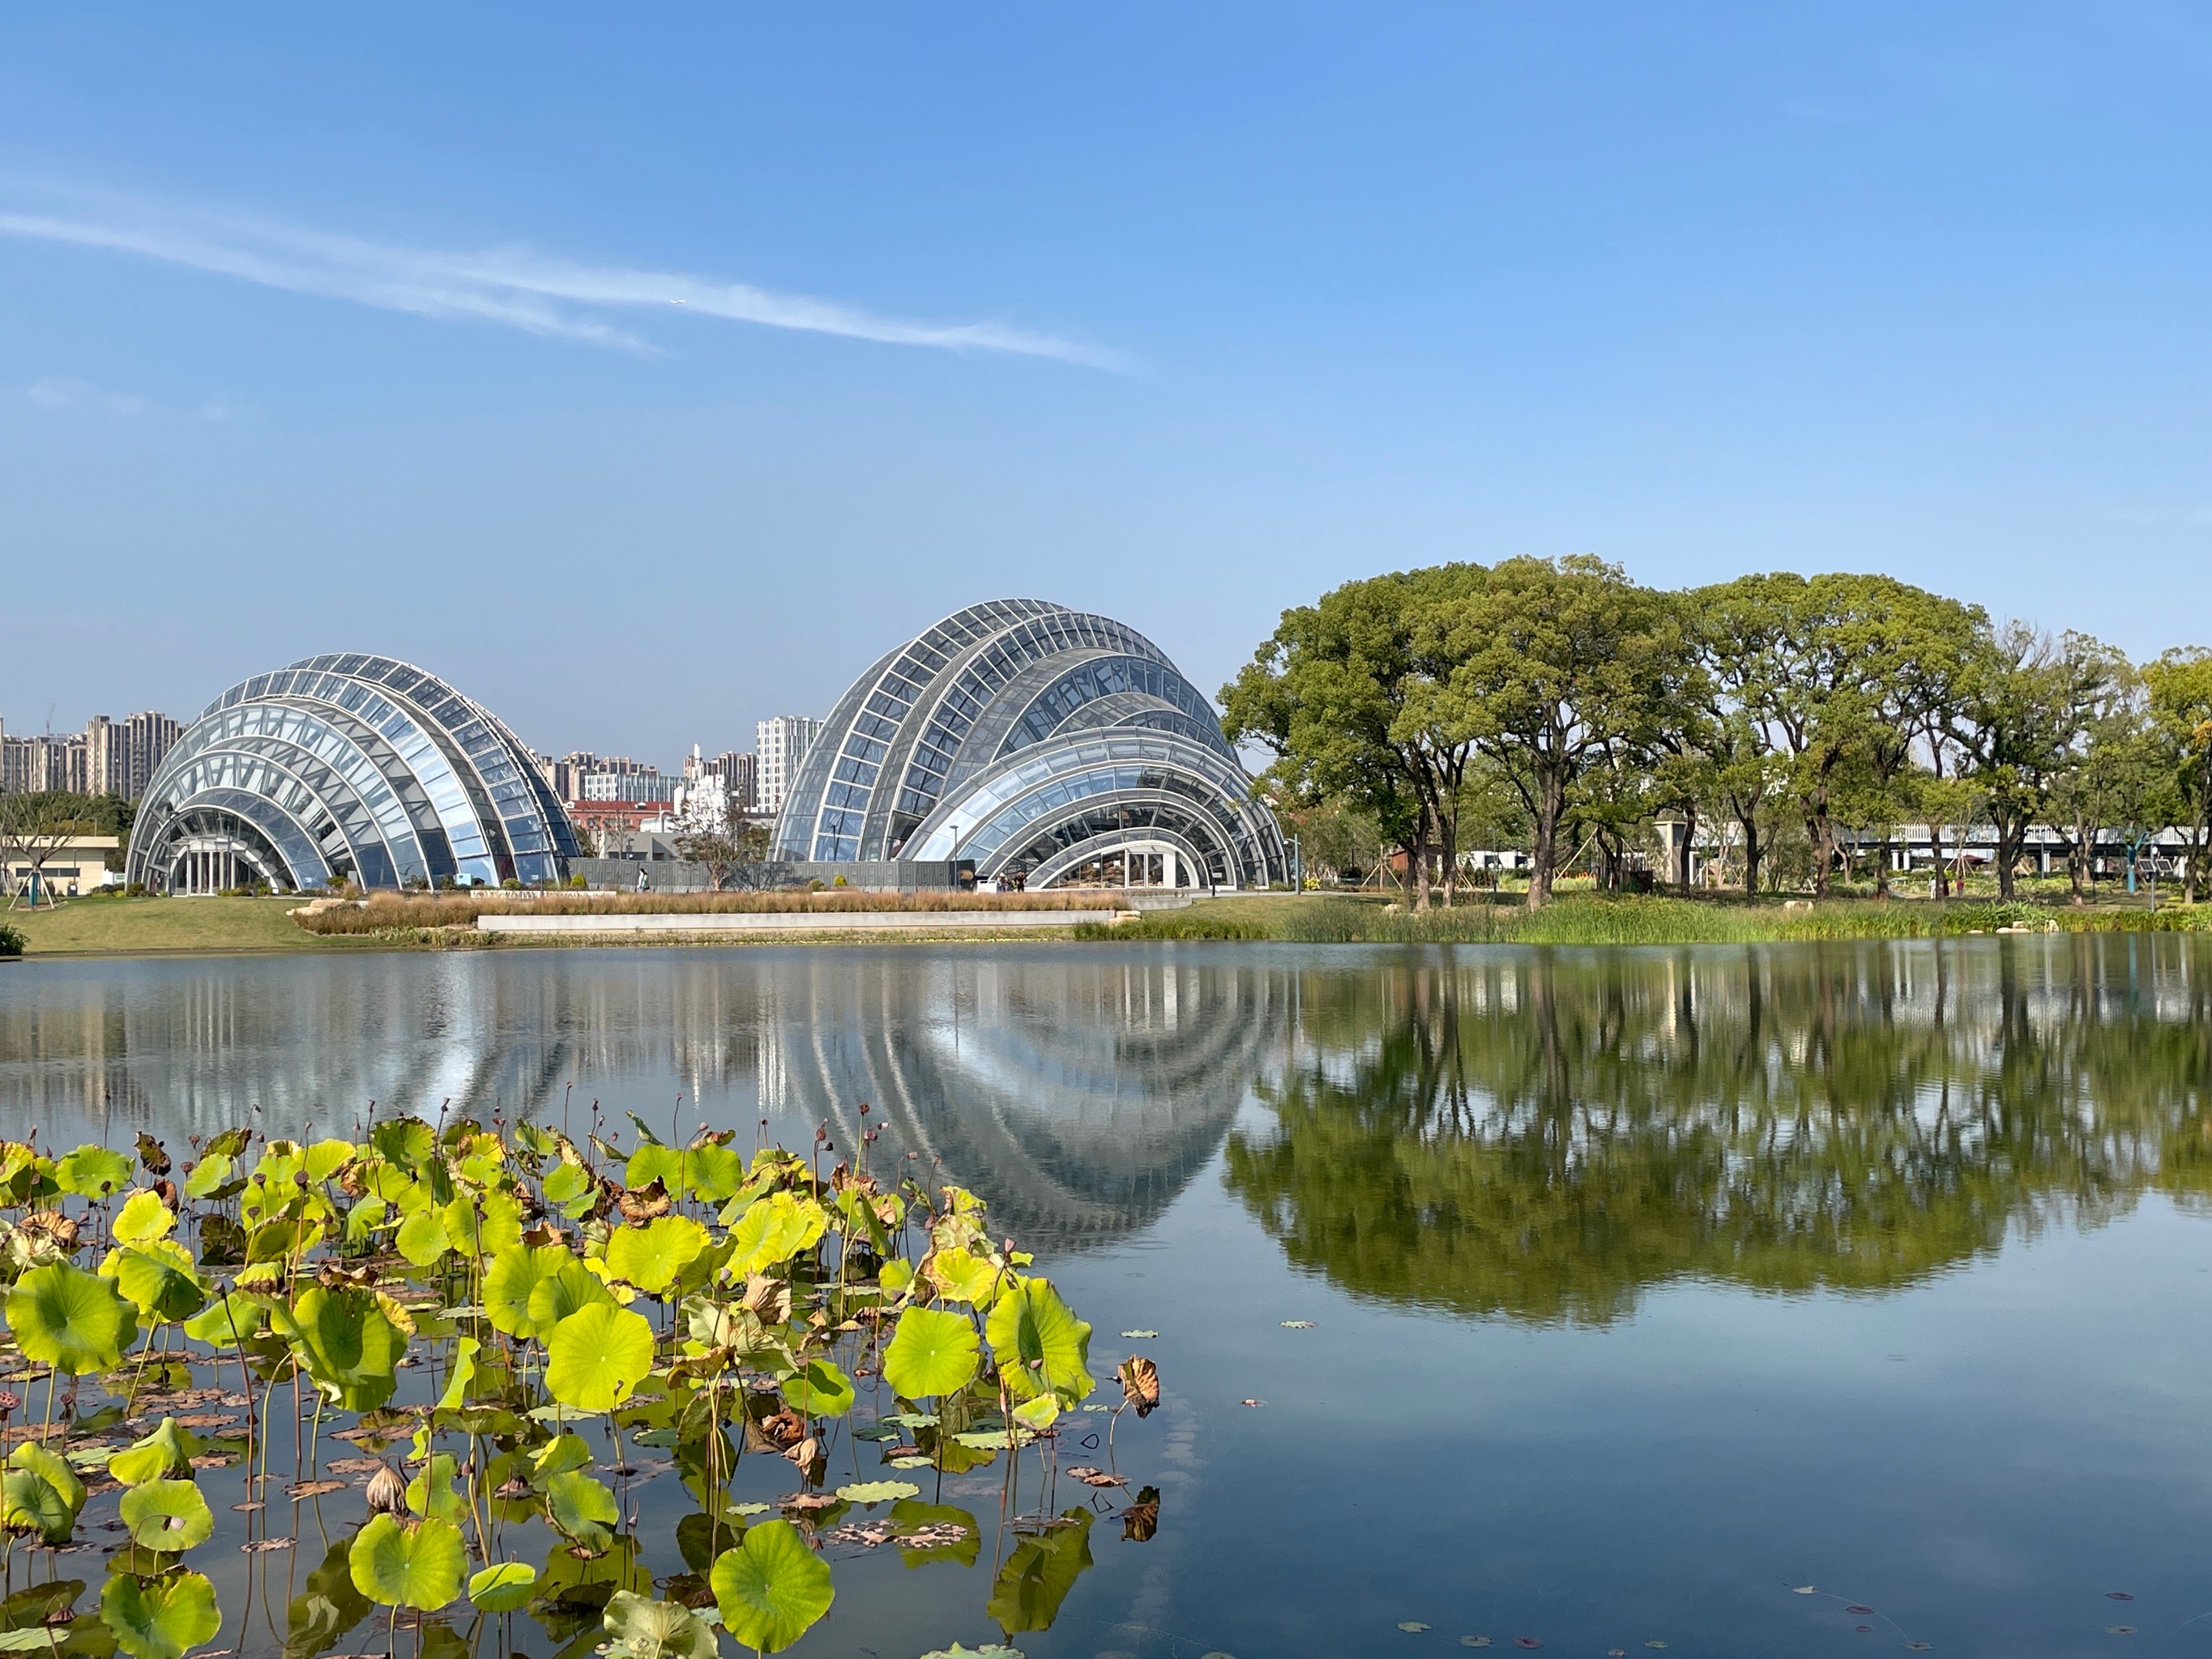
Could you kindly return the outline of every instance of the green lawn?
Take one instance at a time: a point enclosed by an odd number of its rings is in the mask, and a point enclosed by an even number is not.
[[[300,928],[285,912],[302,901],[296,897],[245,898],[92,898],[66,901],[54,908],[0,910],[0,924],[23,934],[27,957],[78,954],[106,955],[343,949],[366,941],[318,938]]]

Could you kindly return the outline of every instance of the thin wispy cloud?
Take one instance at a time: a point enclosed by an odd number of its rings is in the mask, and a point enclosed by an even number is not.
[[[212,398],[194,410],[182,410],[165,407],[140,394],[106,388],[76,377],[45,377],[20,388],[17,395],[33,406],[49,411],[131,420],[158,416],[217,422],[229,417],[228,405]]]
[[[1113,352],[997,321],[937,323],[891,317],[839,302],[685,273],[589,264],[514,246],[471,252],[413,247],[238,216],[180,211],[106,198],[82,198],[42,210],[0,210],[0,235],[133,255],[275,288],[437,319],[491,323],[552,337],[651,351],[652,341],[610,316],[651,310],[900,345],[1033,356],[1103,368],[1122,367]]]

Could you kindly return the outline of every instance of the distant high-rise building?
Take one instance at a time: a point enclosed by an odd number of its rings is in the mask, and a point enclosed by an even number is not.
[[[800,763],[822,727],[822,720],[807,717],[786,714],[757,723],[757,783],[758,810],[767,813],[779,812]]]
[[[671,802],[682,780],[646,768],[620,771],[599,770],[586,774],[581,780],[581,792],[576,799],[583,802]]]
[[[710,776],[720,779],[726,799],[741,813],[756,811],[757,798],[757,759],[753,753],[726,751],[711,759],[704,758],[698,745],[695,745],[691,756],[686,759],[684,771],[687,782]]]
[[[64,791],[88,794],[108,793],[132,801],[142,796],[155,770],[182,732],[179,721],[148,710],[117,723],[103,714],[92,716],[84,732],[9,738],[0,727],[0,792]]]

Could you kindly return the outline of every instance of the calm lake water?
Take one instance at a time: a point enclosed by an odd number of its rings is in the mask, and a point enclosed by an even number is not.
[[[219,1131],[345,1132],[369,1108],[620,1124],[629,1110],[686,1137],[701,1123],[846,1151],[869,1103],[878,1168],[910,1154],[982,1195],[1094,1326],[1094,1374],[1139,1351],[1159,1363],[1166,1409],[1118,1430],[1119,1468],[1160,1494],[1155,1529],[1108,1493],[1049,1567],[1068,1584],[1053,1626],[1015,1638],[1029,1655],[1408,1655],[1536,1644],[1565,1654],[1842,1655],[1923,1644],[1954,1654],[2212,1653],[2212,953],[2188,939],[2048,937],[1885,945],[1612,951],[1079,945],[518,951],[22,964],[0,969],[0,1125],[56,1143]],[[984,1607],[1017,1539],[999,1534],[999,1473],[945,1481],[983,1528],[974,1565],[835,1547],[837,1605],[794,1652],[891,1656],[998,1638]],[[270,1651],[326,1547],[312,1522],[297,1551],[212,1560],[226,1609],[261,1595],[275,1611],[246,1648]],[[644,1564],[682,1571],[674,1523],[690,1505],[669,1477],[635,1485]],[[548,1655],[568,1640],[517,1623],[519,1641]],[[358,1509],[331,1511],[327,1540],[341,1547]],[[1088,1497],[1063,1479],[1053,1509]],[[380,1647],[365,1626],[340,1650]]]

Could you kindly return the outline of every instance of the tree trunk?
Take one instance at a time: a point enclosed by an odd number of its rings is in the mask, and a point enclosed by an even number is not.
[[[1681,842],[1677,852],[1676,868],[1677,885],[1686,896],[1691,888],[1692,862],[1691,847],[1697,819],[1693,811],[1685,811]]]
[[[1559,824],[1563,808],[1563,790],[1548,776],[1540,782],[1536,808],[1533,815],[1532,859],[1527,908],[1532,911],[1542,908],[1551,895]]]
[[[1875,878],[1875,897],[1885,901],[1892,896],[1890,880],[1893,849],[1893,838],[1890,828],[1885,826],[1878,845]]]
[[[1443,868],[1444,905],[1449,908],[1455,904],[1457,887],[1457,815],[1455,811],[1449,815],[1439,815],[1439,836]]]
[[[1755,899],[1758,893],[1761,854],[1755,812],[1739,816],[1739,822],[1744,832],[1744,890],[1747,899]]]
[[[2001,820],[1998,825],[1997,869],[2000,900],[2008,902],[2016,896],[2016,867],[2026,829],[2025,821]]]
[[[1415,911],[1427,911],[1431,906],[1430,856],[1431,817],[1428,805],[1425,802],[1418,811],[1414,854],[1412,861],[1416,888]]]

